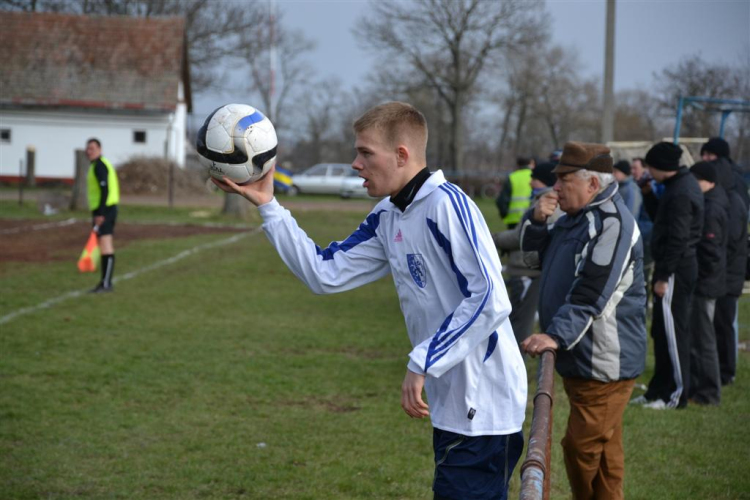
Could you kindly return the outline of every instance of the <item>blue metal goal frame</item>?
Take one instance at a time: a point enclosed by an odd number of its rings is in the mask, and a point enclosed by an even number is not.
[[[732,112],[750,112],[750,101],[734,99],[725,99],[696,96],[680,96],[678,105],[673,142],[678,145],[680,134],[682,115],[684,107],[690,105],[701,110],[722,113],[719,136],[723,138],[726,120]]]

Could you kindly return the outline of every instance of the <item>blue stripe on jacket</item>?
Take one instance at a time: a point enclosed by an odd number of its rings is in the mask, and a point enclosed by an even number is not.
[[[357,230],[341,243],[335,242],[331,243],[325,250],[316,245],[317,254],[322,256],[324,261],[333,259],[336,252],[341,251],[345,252],[370,239],[374,238],[380,221],[380,216],[385,210],[379,212],[370,214],[363,223],[359,226]]]
[[[456,266],[450,242],[440,231],[435,222],[427,217],[427,225],[439,246],[444,250],[449,260],[450,266],[456,275],[459,288],[464,296],[468,298],[471,294],[468,289],[468,282],[465,277]],[[487,352],[485,356],[484,361],[488,359],[494,351],[498,340],[498,336],[497,332],[493,332],[489,339]],[[452,313],[450,317],[452,318]]]
[[[457,267],[452,252],[451,242],[442,234],[434,221],[428,218],[427,217],[426,222],[428,227],[437,243],[445,252],[449,260],[451,268],[456,275],[459,288],[464,296],[468,298],[472,295],[468,289],[468,282],[466,278]]]
[[[439,186],[443,191],[447,193],[472,248],[477,262],[481,268],[487,284],[486,292],[482,302],[466,324],[446,332],[438,330],[433,338],[428,349],[424,370],[427,371],[429,367],[439,361],[458,340],[472,325],[483,310],[493,289],[494,285],[488,274],[477,248],[476,239],[476,232],[470,210],[464,194],[448,183]],[[471,226],[471,234],[468,227]]]

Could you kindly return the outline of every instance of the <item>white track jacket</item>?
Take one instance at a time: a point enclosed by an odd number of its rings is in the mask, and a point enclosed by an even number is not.
[[[501,273],[501,264],[488,228],[478,208],[458,187],[446,181],[441,171],[433,172],[403,213],[387,198],[378,203],[358,229],[345,240],[321,250],[299,227],[291,214],[274,200],[259,207],[265,232],[290,270],[317,294],[333,293],[352,289],[392,274],[413,349],[409,355],[408,369],[426,376],[425,385],[433,427],[469,436],[510,434],[521,430],[527,401],[527,375],[508,317],[511,309]]]

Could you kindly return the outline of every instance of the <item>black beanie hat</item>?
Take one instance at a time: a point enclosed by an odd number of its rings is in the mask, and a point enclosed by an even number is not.
[[[691,173],[698,179],[707,181],[715,184],[717,175],[716,169],[712,163],[703,161],[695,164],[690,168]]]
[[[631,176],[631,168],[630,164],[631,163],[626,160],[621,160],[614,164],[613,168],[618,170],[620,171],[627,176]]]
[[[682,150],[679,146],[669,142],[660,142],[651,148],[646,155],[645,162],[648,166],[664,171],[677,171],[680,165],[679,162],[682,154]]]
[[[544,183],[547,187],[551,187],[555,184],[557,180],[557,176],[551,171],[555,168],[556,164],[555,162],[546,162],[537,165],[532,171],[531,175],[532,179],[536,179]]]
[[[716,156],[720,158],[724,157],[728,158],[730,155],[730,147],[728,143],[723,139],[719,137],[715,137],[708,140],[702,147],[700,152],[702,156],[706,152],[715,154]]]

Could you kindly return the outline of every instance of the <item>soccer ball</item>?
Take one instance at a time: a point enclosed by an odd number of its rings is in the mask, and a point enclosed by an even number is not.
[[[198,132],[197,141],[197,149],[201,163],[207,168],[211,176],[219,180],[225,176],[241,186],[257,181],[269,171],[275,163],[277,151],[277,138],[273,124],[268,118],[251,106],[240,104],[227,104],[217,109],[209,115]]]

